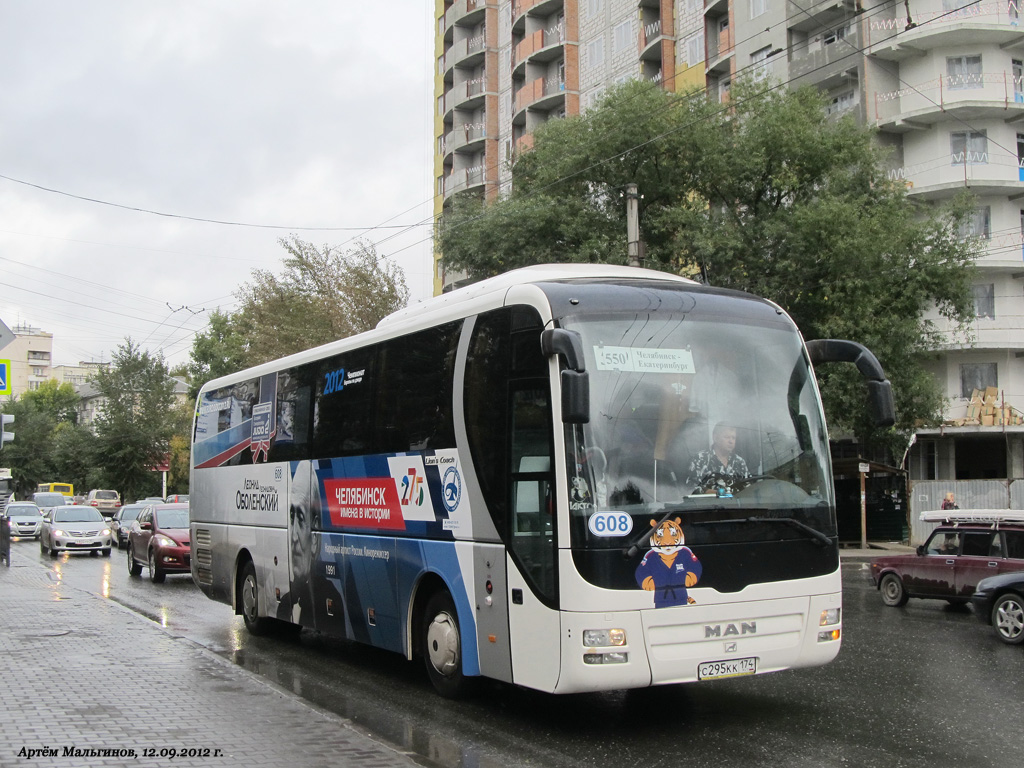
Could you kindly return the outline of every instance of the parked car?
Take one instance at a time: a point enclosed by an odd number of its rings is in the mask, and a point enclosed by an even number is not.
[[[870,566],[871,577],[887,606],[904,606],[909,597],[944,599],[952,603],[965,604],[970,600],[979,582],[986,577],[1014,571],[1024,571],[1024,512],[1009,510],[952,510],[944,512],[925,512],[920,516],[924,522],[940,522],[926,542],[917,548],[916,554],[882,556],[873,560]]]
[[[122,549],[126,546],[131,523],[135,520],[144,509],[152,505],[141,503],[136,503],[123,506],[112,516],[109,522],[112,533],[112,537],[118,549]]]
[[[105,557],[110,555],[112,544],[110,528],[98,510],[85,506],[67,505],[52,508],[43,519],[39,538],[41,551],[44,555],[48,552],[55,558],[60,551],[89,551],[94,555],[101,552]]]
[[[91,490],[86,498],[84,503],[97,509],[107,517],[111,517],[121,506],[121,500],[118,492],[114,490]]]
[[[128,572],[132,576],[139,576],[144,566],[148,565],[151,581],[158,583],[164,582],[166,574],[190,572],[190,552],[189,509],[187,504],[147,506],[131,524],[128,536],[127,555]]]
[[[38,492],[33,494],[32,500],[40,509],[45,516],[55,507],[67,505],[71,503],[71,499],[58,492]]]
[[[165,501],[167,503],[186,503],[190,500],[188,494],[172,494],[167,497]]]
[[[1018,645],[1024,643],[1024,572],[1002,574],[986,578],[980,581],[971,599],[976,614],[983,623],[994,625],[998,639],[1008,644]]]
[[[42,518],[42,512],[34,502],[25,502],[13,501],[8,504],[2,516],[10,521],[11,537],[39,539]]]

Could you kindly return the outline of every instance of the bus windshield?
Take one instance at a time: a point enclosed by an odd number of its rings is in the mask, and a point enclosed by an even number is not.
[[[677,518],[698,540],[710,534],[716,543],[814,536],[816,531],[834,537],[835,523],[830,491],[827,437],[818,395],[799,335],[791,325],[779,323],[772,327],[716,317],[704,319],[682,314],[626,313],[603,316],[567,318],[563,326],[581,334],[590,378],[590,423],[565,426],[573,548],[621,548],[631,540],[642,539],[661,518]]]

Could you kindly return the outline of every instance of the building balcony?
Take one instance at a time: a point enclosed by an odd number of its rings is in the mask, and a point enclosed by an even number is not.
[[[442,75],[457,65],[468,67],[476,66],[483,60],[486,49],[486,34],[482,33],[470,38],[458,41],[444,54],[443,69]]]
[[[663,39],[661,18],[657,18],[649,22],[645,22],[641,26],[638,37],[638,42],[639,58],[642,60],[652,60],[656,59],[660,61],[661,55],[661,46],[660,44]]]
[[[439,108],[438,113],[446,118],[446,122],[455,122],[449,119],[451,113],[455,108],[469,110],[475,109],[483,105],[485,101],[487,82],[487,76],[485,74],[454,86],[438,100]]]
[[[1011,72],[1005,71],[978,73],[955,76],[945,76],[907,85],[897,90],[874,93],[874,120],[880,129],[895,132],[905,132],[947,121],[962,122],[987,118],[1024,119],[1024,83]]]
[[[486,122],[465,124],[454,129],[446,134],[444,142],[445,154],[460,150],[487,139]]]
[[[790,76],[800,84],[811,83],[820,88],[829,88],[838,86],[842,80],[847,79],[851,70],[856,71],[860,58],[861,36],[856,24],[838,29],[832,28],[826,33],[820,34],[801,45],[792,49],[789,62]]]
[[[454,194],[483,186],[486,182],[484,165],[480,164],[472,167],[455,170],[444,181],[444,195],[446,199]]]
[[[920,163],[889,169],[888,174],[889,179],[903,181],[908,186],[908,194],[918,199],[931,200],[951,197],[966,188],[978,196],[1011,196],[1024,195],[1021,164],[1016,156],[990,143],[985,151],[967,150],[956,153],[951,152]]]
[[[445,13],[443,25],[445,30],[449,29],[455,24],[460,22],[464,25],[471,26],[476,24],[483,20],[484,14],[487,7],[497,7],[499,0],[456,0]]]
[[[902,3],[893,4],[877,16],[872,13],[866,24],[866,42],[869,54],[882,59],[897,61],[922,56],[928,50],[962,45],[993,44],[1011,50],[1024,48],[1024,30],[1019,25],[1019,3],[1012,0],[992,0],[975,4],[967,4],[955,11],[945,11],[938,0],[911,2],[910,9],[914,26],[908,28],[906,12]]]
[[[706,68],[707,75],[718,75],[727,74],[731,71],[731,67],[735,52],[734,43],[731,34],[727,32],[719,35],[717,40],[709,40],[707,47]]]
[[[532,16],[548,16],[564,6],[564,0],[512,0],[511,9],[512,33],[522,32],[525,26],[525,17],[528,13]]]
[[[565,81],[558,78],[549,77],[547,78],[538,78],[524,85],[516,94],[514,100],[514,112],[518,113],[528,107],[532,107],[544,110],[551,110],[560,100],[564,99],[565,89]]]
[[[513,48],[512,57],[513,72],[524,65],[527,60],[541,61],[549,61],[564,55],[561,47],[565,40],[564,23],[559,23],[548,29],[538,30],[526,37]]]
[[[792,29],[804,32],[826,28],[849,18],[856,9],[856,3],[852,0],[787,0],[787,9],[788,25]]]

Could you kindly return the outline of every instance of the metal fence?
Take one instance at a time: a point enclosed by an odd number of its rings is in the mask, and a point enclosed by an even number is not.
[[[910,544],[914,546],[923,543],[937,524],[920,522],[921,512],[941,509],[941,504],[947,492],[954,492],[957,506],[961,509],[1009,509],[1024,510],[1024,480],[980,480],[946,481],[931,480],[927,481],[912,481],[910,494],[909,513]]]

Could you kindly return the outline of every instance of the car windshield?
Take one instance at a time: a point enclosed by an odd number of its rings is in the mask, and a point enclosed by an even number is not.
[[[68,498],[58,493],[36,493],[33,498],[34,503],[40,507],[51,507],[64,505]]]
[[[7,512],[8,516],[37,516],[41,515],[41,511],[35,504],[13,504],[8,507]]]
[[[54,522],[59,522],[63,523],[72,522],[102,522],[104,517],[96,510],[90,507],[79,507],[65,507],[54,509]]]
[[[121,522],[128,522],[137,519],[138,516],[145,507],[143,505],[138,507],[128,507],[122,508],[119,518]]]
[[[706,536],[719,543],[806,537],[805,525],[831,536],[836,533],[829,481],[829,450],[817,389],[798,334],[789,322],[746,323],[731,317],[645,312],[567,318],[563,327],[580,333],[590,382],[590,423],[565,427],[572,546],[603,549],[621,548],[667,515],[699,528],[692,532],[694,544]]]
[[[185,529],[189,528],[189,517],[187,508],[169,509],[155,511],[155,517],[158,527],[162,529]]]

